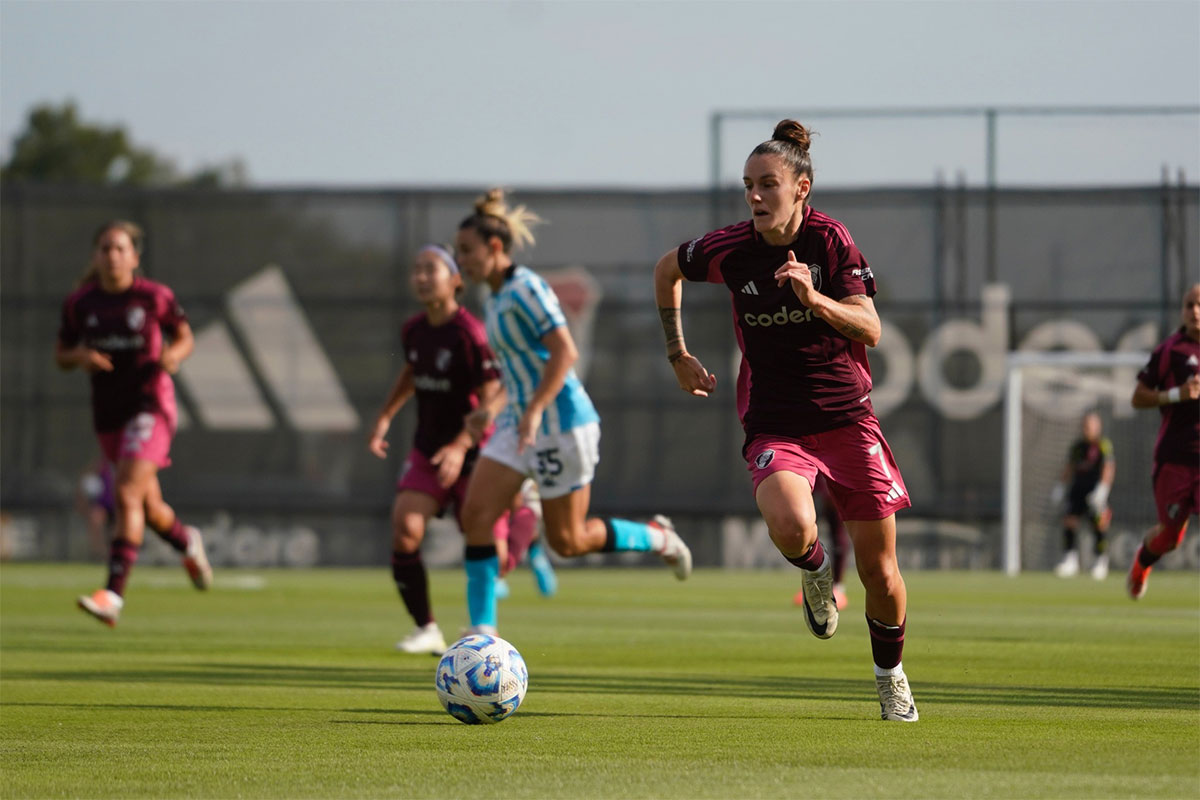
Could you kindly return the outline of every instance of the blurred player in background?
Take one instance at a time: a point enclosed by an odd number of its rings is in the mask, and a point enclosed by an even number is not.
[[[1137,409],[1159,408],[1161,422],[1154,452],[1152,479],[1158,522],[1146,535],[1135,556],[1127,580],[1127,590],[1135,601],[1145,594],[1149,572],[1159,559],[1182,543],[1190,516],[1200,511],[1200,364],[1200,284],[1193,284],[1185,294],[1182,309],[1182,326],[1163,341],[1152,353],[1148,363],[1140,372],[1131,403]]]
[[[163,499],[157,471],[170,465],[169,452],[177,417],[172,376],[192,350],[194,342],[190,327],[170,288],[136,275],[144,237],[138,225],[125,221],[112,221],[100,227],[93,238],[92,260],[82,283],[65,301],[55,351],[56,363],[65,370],[79,368],[90,374],[93,422],[104,457],[115,466],[115,528],[106,587],[77,599],[80,608],[110,626],[116,626],[123,605],[125,588],[148,525],[184,557],[183,563],[196,589],[210,588],[212,575],[199,529],[183,525],[174,511]]]
[[[772,139],[755,147],[744,165],[744,188],[752,219],[701,236],[665,254],[655,267],[655,295],[667,340],[667,358],[683,391],[707,398],[717,380],[685,346],[680,313],[683,280],[724,283],[732,294],[737,338],[743,357],[737,385],[738,410],[747,437],[742,451],[753,479],[755,498],[774,543],[787,560],[801,569],[806,624],[819,639],[832,637],[838,624],[831,560],[819,541],[812,491],[818,474],[823,474],[854,546],[857,568],[866,592],[866,612],[882,719],[913,722],[919,718],[901,662],[906,618],[906,592],[895,555],[895,511],[911,506],[900,473],[868,401],[871,383],[865,347],[877,344],[882,327],[871,297],[876,292],[871,270],[843,224],[813,209],[808,201],[813,179],[809,130],[791,119],[777,124]]]
[[[1087,516],[1094,533],[1094,559],[1091,571],[1092,577],[1097,580],[1106,579],[1108,572],[1107,533],[1112,517],[1108,499],[1115,476],[1116,466],[1112,442],[1102,434],[1102,419],[1095,411],[1084,414],[1081,424],[1081,437],[1071,445],[1060,481],[1054,487],[1051,493],[1051,502],[1058,509],[1066,498],[1067,506],[1063,522],[1064,555],[1054,572],[1060,577],[1072,577],[1079,573],[1080,562],[1077,537],[1080,518]]]
[[[89,552],[93,557],[100,558],[107,556],[113,536],[113,527],[116,517],[116,511],[114,493],[114,476],[112,466],[105,458],[99,456],[80,477],[76,500],[76,509],[85,522]]]
[[[828,550],[832,561],[833,595],[838,611],[844,610],[848,604],[848,598],[844,588],[843,577],[850,546],[849,536],[839,516],[825,479],[823,475],[818,474],[812,492],[815,505],[819,514],[825,519],[830,538],[830,546]],[[804,606],[804,591],[802,586],[794,595],[793,601],[796,606]]]
[[[487,441],[471,478],[463,517],[467,539],[467,598],[472,632],[495,632],[497,623],[494,577],[500,569],[491,527],[528,476],[537,482],[541,498],[547,544],[560,556],[575,557],[594,552],[639,551],[658,553],[681,581],[691,573],[691,554],[669,520],[661,515],[646,523],[614,518],[587,518],[591,484],[599,457],[600,418],[572,367],[579,355],[555,294],[538,274],[513,262],[512,249],[534,242],[528,226],[538,219],[523,207],[509,210],[502,191],[494,188],[476,203],[474,212],[460,223],[456,241],[458,260],[467,278],[487,284],[491,291],[485,319],[488,340],[499,359],[506,392],[474,412],[472,426],[477,438],[495,417],[496,433]]]
[[[427,572],[420,549],[429,519],[443,512],[452,502],[460,521],[469,476],[479,454],[479,440],[464,428],[464,418],[482,402],[502,391],[495,358],[487,342],[483,324],[456,301],[463,282],[457,263],[446,249],[431,244],[418,251],[410,278],[413,293],[426,309],[404,322],[401,339],[407,363],[393,385],[372,429],[367,447],[377,456],[385,459],[389,445],[385,438],[395,413],[415,394],[418,418],[413,444],[398,479],[392,511],[393,538],[392,573],[402,600],[417,627],[395,646],[403,652],[442,654],[447,645],[431,610]],[[523,556],[538,532],[538,516],[529,505],[516,501],[496,522],[494,534],[505,546],[505,572]],[[534,566],[548,573],[537,576],[539,586],[554,586],[553,568],[544,559],[534,559]]]

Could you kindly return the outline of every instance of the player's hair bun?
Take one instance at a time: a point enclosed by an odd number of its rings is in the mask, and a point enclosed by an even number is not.
[[[509,252],[514,246],[519,249],[535,242],[531,227],[542,222],[540,217],[522,205],[512,209],[508,207],[504,190],[495,186],[474,201],[474,214],[463,221],[459,228],[475,228],[484,239],[495,235],[500,238],[504,246],[505,252]]]
[[[805,154],[809,152],[811,137],[810,131],[798,121],[790,119],[784,119],[777,124],[774,130],[772,140],[787,142],[797,147]]]

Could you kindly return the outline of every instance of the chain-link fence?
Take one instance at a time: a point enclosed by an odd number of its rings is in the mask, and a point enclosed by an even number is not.
[[[401,322],[419,308],[406,289],[410,256],[424,242],[449,240],[475,193],[443,190],[181,192],[5,186],[2,193],[0,279],[3,372],[0,429],[0,487],[13,556],[68,557],[77,552],[65,535],[80,471],[96,456],[83,375],[58,371],[51,357],[62,301],[84,268],[92,230],[106,218],[131,218],[148,230],[143,271],[175,289],[197,334],[197,351],[176,381],[183,420],[162,485],[173,505],[193,517],[233,519],[267,534],[302,527],[318,534],[323,562],[372,562],[383,547],[394,475],[411,439],[414,414],[402,411],[393,427],[391,460],[381,463],[365,449],[365,432],[403,361],[397,342]],[[817,191],[813,204],[846,223],[875,271],[885,341],[872,355],[875,403],[913,499],[908,530],[972,525],[971,563],[994,563],[993,537],[1001,506],[1001,402],[1004,352],[1020,346],[1148,350],[1175,321],[1183,285],[1197,277],[1197,187],[1166,186],[1105,191],[989,191],[946,188],[876,191]],[[593,509],[630,515],[667,511],[693,523],[700,563],[729,562],[727,518],[755,516],[733,399],[736,350],[726,292],[721,286],[685,286],[684,320],[689,345],[720,378],[716,396],[702,401],[679,392],[667,364],[652,294],[652,268],[661,253],[708,230],[714,215],[726,225],[745,216],[740,194],[699,191],[517,191],[514,196],[548,220],[523,262],[555,277],[587,356],[586,384],[603,417],[602,461],[594,487]]]

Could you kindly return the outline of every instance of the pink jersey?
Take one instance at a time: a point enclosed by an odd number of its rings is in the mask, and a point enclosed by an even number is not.
[[[864,345],[850,340],[804,307],[788,283],[779,287],[773,273],[786,262],[789,249],[812,270],[814,287],[836,301],[855,295],[874,296],[875,288],[871,270],[843,224],[809,207],[795,241],[782,247],[767,244],[749,220],[712,232],[678,247],[678,258],[682,273],[688,280],[724,283],[731,293],[736,336],[743,356],[738,381],[738,408],[748,442],[759,434],[799,437],[827,431],[865,418],[873,413],[869,398],[871,379]]]
[[[1160,405],[1161,422],[1154,453],[1155,466],[1170,463],[1194,466],[1200,463],[1200,402],[1193,401]],[[1200,374],[1200,343],[1188,337],[1182,328],[1167,337],[1152,353],[1148,363],[1138,374],[1138,381],[1149,388],[1161,391],[1180,386],[1192,376]]]
[[[89,281],[68,296],[64,303],[58,341],[67,349],[81,343],[110,357],[113,365],[112,372],[95,372],[90,375],[93,421],[96,432],[120,431],[130,419],[143,412],[157,412],[169,420],[175,420],[174,388],[170,376],[160,365],[164,333],[172,336],[187,317],[166,285],[136,276],[130,288],[118,293],[105,292],[96,281]]]
[[[465,416],[479,404],[478,390],[485,382],[499,378],[498,366],[488,344],[484,325],[464,308],[460,308],[449,320],[438,326],[432,325],[423,311],[405,322],[402,329],[402,341],[408,363],[412,368],[416,394],[418,419],[413,446],[426,456],[431,457],[443,446],[453,440],[463,429]]]

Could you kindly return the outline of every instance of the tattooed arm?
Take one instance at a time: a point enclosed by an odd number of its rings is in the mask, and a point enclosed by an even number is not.
[[[814,314],[825,321],[849,339],[873,347],[877,345],[881,336],[881,323],[871,298],[864,295],[854,295],[845,298],[839,302],[829,299],[814,309]]]
[[[706,396],[715,388],[716,378],[705,369],[698,359],[687,352],[682,330],[681,311],[683,275],[679,267],[677,252],[673,249],[663,256],[656,265],[654,276],[656,300],[666,342],[668,360],[673,367],[681,389],[697,396]]]

